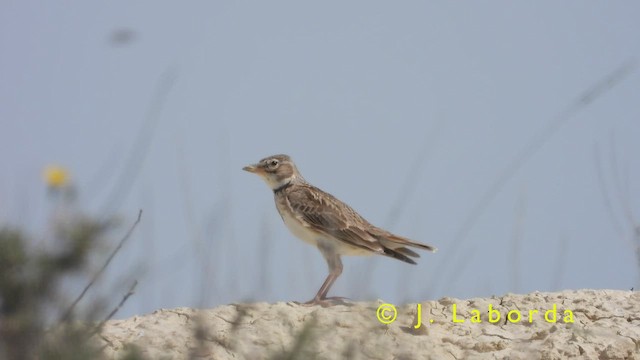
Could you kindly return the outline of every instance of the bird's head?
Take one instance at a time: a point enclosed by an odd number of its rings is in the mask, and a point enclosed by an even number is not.
[[[267,157],[252,165],[245,166],[243,170],[256,174],[264,180],[272,190],[276,190],[290,183],[298,181],[304,181],[292,160],[288,155],[281,154]]]

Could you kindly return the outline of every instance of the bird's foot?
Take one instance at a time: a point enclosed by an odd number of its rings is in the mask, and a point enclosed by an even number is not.
[[[302,303],[298,302],[294,302],[295,304],[303,306],[314,306],[319,305],[323,307],[328,307],[338,305],[349,305],[349,299],[345,297],[328,297],[324,298],[315,298],[309,301]]]

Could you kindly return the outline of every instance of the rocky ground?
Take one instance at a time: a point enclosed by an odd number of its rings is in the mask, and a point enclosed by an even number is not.
[[[466,299],[444,298],[434,301],[398,306],[395,321],[391,322],[394,313],[391,307],[377,311],[383,302],[358,302],[326,308],[301,306],[293,303],[261,303],[225,305],[212,309],[200,310],[188,308],[162,309],[150,314],[123,320],[112,320],[107,323],[99,340],[109,358],[120,358],[133,344],[149,359],[388,359],[559,359],[576,358],[599,359],[640,359],[640,292],[612,290],[580,290],[551,293],[509,294],[499,297]],[[418,318],[422,324],[416,328]]]

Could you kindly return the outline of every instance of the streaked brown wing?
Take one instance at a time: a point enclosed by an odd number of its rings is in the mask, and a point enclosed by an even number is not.
[[[287,192],[287,198],[292,209],[297,217],[303,221],[316,231],[329,235],[350,245],[377,252],[383,252],[384,249],[377,239],[371,236],[366,230],[371,225],[351,208],[330,194],[309,185],[303,185],[293,188]]]

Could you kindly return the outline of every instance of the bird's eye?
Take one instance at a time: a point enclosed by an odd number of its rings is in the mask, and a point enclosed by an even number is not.
[[[275,159],[273,159],[269,161],[268,164],[270,167],[275,168],[279,163],[279,161]]]

